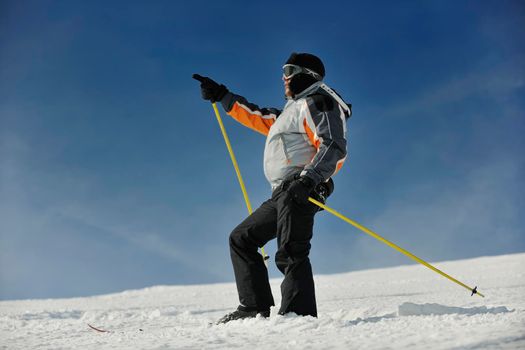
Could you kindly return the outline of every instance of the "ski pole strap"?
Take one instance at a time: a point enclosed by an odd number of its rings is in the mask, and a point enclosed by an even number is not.
[[[330,213],[357,228],[363,232],[373,237],[394,249],[398,251],[419,263],[427,267],[437,273],[457,284],[467,289],[472,293],[471,296],[476,294],[484,298],[484,295],[477,291],[477,287],[472,288],[447,274],[406,250],[386,239],[376,233],[356,222],[350,219],[331,208],[316,200],[310,197],[309,196],[308,200],[313,203]]]

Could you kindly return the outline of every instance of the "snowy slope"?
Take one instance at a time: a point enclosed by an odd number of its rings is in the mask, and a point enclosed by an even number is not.
[[[486,298],[470,296],[469,292],[420,265],[361,271],[335,275],[321,275],[316,277],[319,318],[276,315],[277,308],[273,308],[270,319],[254,319],[234,322],[220,326],[210,324],[237,305],[236,288],[232,283],[194,286],[161,286],[116,294],[83,298],[0,302],[0,349],[58,349],[62,348],[97,349],[200,349],[244,348],[279,349],[479,349],[525,349],[525,254],[510,255],[437,263],[437,267],[468,284],[477,285]],[[279,301],[279,280],[271,280],[277,304]],[[88,328],[88,323],[112,332],[100,333]]]

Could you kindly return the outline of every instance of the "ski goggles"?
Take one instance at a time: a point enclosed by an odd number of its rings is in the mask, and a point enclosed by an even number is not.
[[[317,80],[322,80],[322,76],[314,71],[307,68],[291,64],[285,64],[283,67],[283,75],[285,79],[289,79],[298,74],[302,73],[307,74],[312,76]]]

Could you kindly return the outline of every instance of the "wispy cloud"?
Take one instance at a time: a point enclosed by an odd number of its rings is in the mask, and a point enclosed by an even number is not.
[[[473,170],[457,185],[442,184],[434,185],[429,183],[413,188],[402,199],[391,199],[385,211],[370,224],[379,230],[421,249],[431,256],[446,258],[462,253],[470,255],[472,251],[479,252],[480,248],[488,254],[492,251],[496,253],[510,249],[515,245],[525,247],[525,233],[518,227],[521,197],[523,191],[520,187],[524,166],[523,162],[517,164],[515,159],[501,159],[492,161],[479,168]]]
[[[447,80],[439,85],[426,89],[419,95],[414,96],[414,99],[402,102],[384,109],[381,114],[391,117],[397,117],[411,115],[414,113],[425,113],[434,109],[437,107],[463,100],[469,97],[483,95],[498,98],[502,96],[506,96],[510,93],[525,86],[525,55],[515,55],[504,62],[500,62],[493,66],[473,68],[468,74]]]
[[[227,247],[227,237],[234,224],[236,214],[244,209],[241,202],[216,203],[203,201],[201,208],[184,207],[184,203],[174,200],[172,205],[144,200],[140,192],[132,191],[115,195],[87,174],[65,172],[55,169],[53,164],[39,164],[34,146],[15,133],[3,129],[2,136],[0,174],[1,181],[0,194],[0,258],[1,262],[0,278],[4,286],[25,288],[21,279],[27,279],[40,265],[41,277],[56,268],[57,261],[61,259],[65,262],[74,251],[104,244],[112,245],[91,252],[93,260],[92,267],[100,272],[96,279],[105,274],[104,264],[112,260],[111,249],[118,251],[127,246],[132,246],[134,250],[144,252],[142,259],[149,254],[160,259],[155,263],[159,271],[172,271],[164,279],[170,276],[191,276],[191,282],[232,280]],[[48,291],[54,288],[58,295],[68,295],[68,286],[56,285],[53,278],[40,281],[42,288],[47,285]],[[62,271],[57,271],[66,281],[70,274],[76,274],[73,267],[79,268],[82,260],[69,260]],[[115,268],[125,267],[125,262],[118,261]],[[18,249],[17,254],[10,254],[9,249]],[[187,283],[187,279],[179,278],[178,283]],[[95,290],[97,281],[93,280],[91,288]],[[104,291],[109,285],[101,285]],[[86,281],[93,278],[87,274]],[[10,265],[9,271],[3,268]]]
[[[368,223],[363,223],[408,249],[429,259],[447,259],[484,254],[500,254],[507,251],[519,251],[525,249],[525,232],[520,212],[523,208],[525,163],[520,150],[513,147],[516,143],[504,141],[516,139],[520,129],[524,127],[522,109],[509,99],[510,95],[522,89],[525,84],[525,57],[519,55],[501,64],[482,71],[474,71],[425,91],[412,99],[381,110],[384,115],[400,118],[409,115],[426,113],[475,96],[490,99],[496,112],[470,109],[461,111],[461,118],[472,121],[463,129],[456,123],[441,134],[435,129],[430,140],[426,138],[415,138],[409,149],[424,149],[423,155],[418,152],[408,154],[406,159],[400,160],[401,166],[414,163],[420,157],[430,157],[429,151],[441,155],[439,159],[444,160],[443,167],[450,167],[455,177],[438,179],[430,175],[426,169],[418,169],[415,174],[408,174],[413,181],[407,184],[406,179],[398,179],[400,184],[396,191],[397,196],[387,195],[385,199],[385,209]],[[366,265],[375,266],[398,264],[408,260],[403,256],[378,247],[380,243],[367,236],[360,236],[349,249],[349,255]],[[472,151],[447,146],[451,133],[471,145]],[[488,147],[487,140],[492,140]],[[490,123],[482,122],[490,119]]]

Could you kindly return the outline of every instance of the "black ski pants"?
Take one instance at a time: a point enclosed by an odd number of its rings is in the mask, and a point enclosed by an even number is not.
[[[299,315],[309,315],[317,317],[315,294],[312,270],[309,258],[315,213],[319,210],[313,203],[299,204],[294,201],[286,190],[286,182],[273,192],[271,199],[267,200],[255,211],[233,230],[229,240],[231,256],[240,302],[244,306],[261,311],[269,309],[274,303],[269,283],[268,272],[264,264],[262,256],[258,253],[258,248],[263,246],[272,239],[277,238],[278,249],[275,256],[276,266],[285,275],[281,287],[282,300],[279,313],[284,314],[290,312],[294,312]]]

